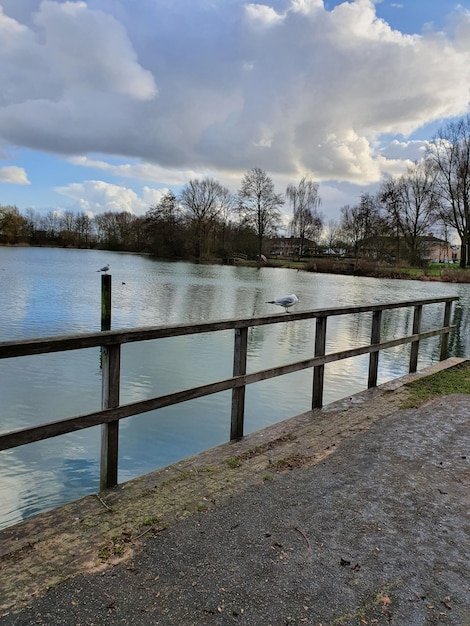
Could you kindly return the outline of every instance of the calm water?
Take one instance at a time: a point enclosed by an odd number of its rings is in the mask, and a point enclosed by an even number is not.
[[[260,315],[280,311],[265,301],[294,291],[300,299],[297,310],[458,294],[462,300],[454,311],[459,327],[450,340],[453,355],[468,356],[470,352],[468,333],[470,285],[384,280],[299,272],[285,269],[233,267],[162,262],[144,256],[100,251],[0,247],[0,290],[1,298],[0,341],[100,330],[100,278],[96,269],[109,262],[113,281],[113,310],[112,325],[113,329]],[[0,483],[1,487],[0,528],[99,490],[99,427],[0,453]],[[101,386],[98,349],[0,360],[0,431],[7,431],[100,409]],[[228,440],[231,394],[226,392],[121,421],[119,476],[121,482],[183,458]],[[121,401],[125,403],[232,376],[233,331],[132,344],[122,347]],[[246,433],[310,409],[313,372],[305,371],[249,386],[246,395]],[[249,337],[249,372],[311,356],[314,337],[312,322],[295,322],[274,327],[252,328]],[[367,385],[368,357],[361,357],[326,366],[324,403],[358,392]],[[371,315],[366,315],[328,320],[328,352],[369,342]],[[380,354],[379,383],[407,373],[409,348],[403,347]],[[401,335],[411,328],[412,312],[402,311],[384,315],[383,339]],[[439,359],[438,339],[421,342],[419,368]],[[422,330],[442,324],[443,305],[426,311]]]

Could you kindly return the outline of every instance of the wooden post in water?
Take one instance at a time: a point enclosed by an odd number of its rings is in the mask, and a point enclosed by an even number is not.
[[[101,431],[100,491],[117,485],[118,460],[119,420],[101,425]],[[119,403],[120,381],[120,344],[101,347],[102,389],[102,409],[117,407]],[[101,304],[101,331],[111,330],[111,275],[104,273],[102,277]]]

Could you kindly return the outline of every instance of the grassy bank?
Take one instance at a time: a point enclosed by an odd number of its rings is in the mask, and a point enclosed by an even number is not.
[[[349,275],[396,279],[407,279],[427,281],[436,281],[454,283],[470,283],[470,269],[462,269],[456,266],[434,264],[424,268],[398,267],[376,263],[366,260],[319,258],[306,261],[298,261],[278,258],[269,260],[264,265],[271,267],[283,267],[312,272]]]

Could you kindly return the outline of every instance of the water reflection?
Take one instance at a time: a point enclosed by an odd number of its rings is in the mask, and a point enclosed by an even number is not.
[[[274,312],[267,300],[294,291],[300,298],[297,310],[402,300],[438,295],[459,295],[461,299],[453,318],[458,327],[449,340],[452,355],[469,356],[468,328],[470,304],[470,286],[432,283],[432,295],[428,283],[312,274],[283,269],[210,266],[161,262],[144,256],[96,251],[0,248],[0,288],[3,294],[0,340],[94,331],[100,328],[100,279],[96,269],[109,262],[113,270],[113,329],[255,316]],[[0,453],[0,480],[3,494],[0,527],[97,490],[99,477],[99,427]],[[98,349],[85,350],[0,361],[0,431],[6,431],[99,409],[101,400],[101,379]],[[119,481],[126,480],[200,451],[229,439],[231,394],[226,392],[123,420],[121,425]],[[122,349],[121,401],[125,403],[231,377],[234,335],[229,331],[214,333],[124,345]],[[311,369],[251,385],[246,392],[246,432],[250,432],[311,408],[313,378]],[[315,324],[307,321],[251,328],[249,332],[248,372],[312,357],[314,348]],[[325,366],[325,403],[361,390],[367,385],[368,357],[362,356]],[[328,319],[327,352],[335,352],[369,343],[372,314]],[[410,347],[389,349],[380,354],[379,383],[407,373]],[[382,340],[391,339],[411,331],[413,312],[403,309],[383,314]],[[439,359],[439,338],[421,342],[419,368]],[[441,324],[444,307],[425,307],[422,322],[423,331]]]

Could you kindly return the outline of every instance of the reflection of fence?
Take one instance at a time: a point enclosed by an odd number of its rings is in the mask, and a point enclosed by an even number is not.
[[[447,357],[452,303],[459,298],[451,296],[438,298],[384,304],[344,307],[275,314],[266,316],[190,324],[107,331],[95,333],[5,342],[0,343],[0,358],[6,358],[82,349],[101,346],[103,356],[102,379],[102,410],[11,432],[0,435],[0,451],[102,424],[101,471],[101,489],[117,485],[119,421],[124,418],[223,391],[232,390],[231,426],[230,439],[236,439],[244,435],[245,385],[313,367],[312,408],[320,408],[323,402],[324,364],[369,353],[368,388],[376,386],[380,350],[411,343],[409,372],[415,372],[417,368],[419,341],[441,334],[441,360]],[[234,329],[233,377],[227,379],[123,405],[119,405],[121,346],[127,343],[219,331]],[[315,339],[312,356],[307,359],[247,374],[247,357],[248,331],[250,327],[299,321],[307,319],[316,319]],[[325,350],[328,317],[357,314],[372,312],[371,339],[368,345],[326,354]],[[405,308],[414,308],[412,335],[381,342],[382,311]],[[421,333],[421,322],[423,305],[444,303],[443,326]]]

